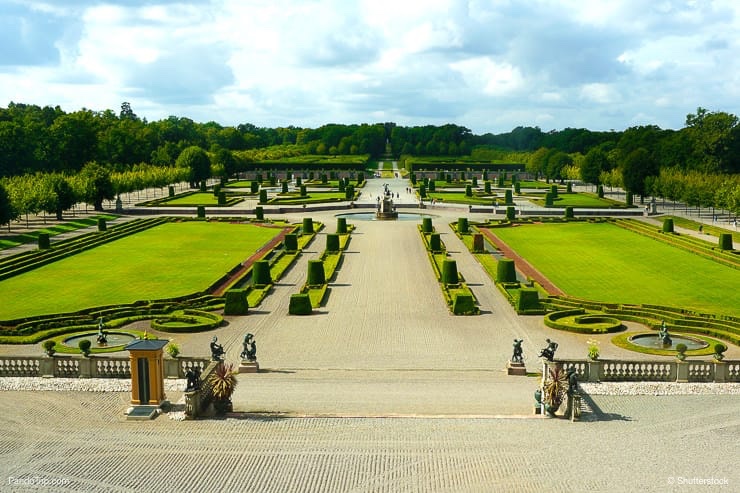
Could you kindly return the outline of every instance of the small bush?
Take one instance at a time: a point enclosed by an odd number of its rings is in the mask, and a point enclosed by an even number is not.
[[[453,304],[452,310],[453,314],[458,315],[467,315],[474,314],[478,313],[478,309],[475,304],[475,301],[472,295],[468,294],[457,294],[454,299]]]
[[[626,205],[631,206],[632,206],[634,202],[633,193],[631,192],[627,192],[625,197],[625,201]]]
[[[175,191],[174,186],[169,186],[168,189],[168,194],[170,198],[175,196]]]
[[[430,217],[423,217],[422,220],[422,232],[427,233],[432,233],[433,231],[432,218]]]
[[[303,218],[302,225],[302,233],[305,234],[310,234],[314,233],[314,230],[312,218]]]
[[[326,234],[326,251],[331,252],[339,252],[340,248],[339,234]]]
[[[545,205],[546,207],[550,207],[553,206],[553,196],[551,192],[549,192],[545,194]]]
[[[513,259],[503,258],[498,261],[497,265],[497,269],[496,282],[503,283],[516,282],[517,280],[516,276],[515,263]]]
[[[79,349],[84,356],[88,356],[90,354],[91,342],[91,341],[87,339],[83,339],[79,341],[78,346]]]
[[[433,192],[436,191],[436,183],[434,180],[432,180],[430,181],[429,182],[427,186],[429,192]]]
[[[259,202],[260,204],[264,204],[267,203],[268,199],[267,198],[267,192],[265,189],[261,189],[259,192]]]
[[[722,250],[733,250],[733,241],[731,233],[720,233],[719,240],[719,248]]]
[[[478,233],[473,236],[473,252],[477,253],[481,253],[485,251],[484,239],[482,234]]]
[[[226,205],[226,193],[222,191],[219,191],[218,196],[218,202],[216,203],[221,206]]]
[[[305,293],[300,293],[291,295],[289,306],[289,314],[294,315],[308,315],[312,313],[312,308],[310,300],[309,295]]]
[[[107,231],[107,226],[105,218],[99,218],[98,217],[97,222],[98,231],[103,232]]]
[[[572,206],[566,206],[565,211],[565,216],[563,216],[567,219],[571,219],[574,218],[574,211]]]
[[[288,187],[288,182],[284,180],[281,183],[281,192],[284,194],[288,193],[289,188]]]
[[[465,196],[468,197],[472,197],[472,189],[471,185],[466,185],[465,190]]]
[[[319,286],[326,283],[324,267],[324,264],[322,260],[308,260],[307,285],[310,286]]]
[[[201,205],[197,206],[197,218],[205,218],[206,216],[205,211],[205,207]]]
[[[436,252],[442,251],[440,234],[438,233],[432,233],[429,238],[429,242],[430,248],[431,251]]]
[[[224,315],[244,315],[248,314],[248,308],[247,293],[245,289],[230,289],[225,292]]]
[[[300,196],[302,197],[306,197],[307,195],[307,190],[305,185],[300,185],[299,192],[300,190]]]
[[[520,182],[516,182],[514,185],[514,192],[518,194],[522,193],[521,192],[521,186]]]
[[[662,231],[665,233],[674,233],[674,222],[672,218],[665,218],[663,221],[662,227]]]
[[[513,195],[512,190],[508,189],[505,192],[505,201],[506,205],[511,205],[514,203],[513,200]]]
[[[259,190],[260,183],[257,181],[251,181],[250,184],[250,192],[254,194],[257,194]]]
[[[484,192],[487,194],[491,194],[491,185],[490,181],[485,181],[484,184]]]
[[[54,354],[55,352],[56,341],[49,339],[48,340],[43,341],[42,346],[45,352],[50,356]]]
[[[289,234],[286,234],[284,238],[284,246],[285,250],[290,252],[294,252],[298,250],[298,246],[297,235],[293,233]]]
[[[269,262],[265,260],[261,260],[254,263],[252,269],[252,284],[255,286],[264,286],[268,285],[272,283],[272,281]]]
[[[49,249],[50,247],[50,240],[49,233],[39,233],[38,238],[38,248],[41,250]]]
[[[464,217],[459,217],[461,218],[458,218],[457,228],[457,232],[461,234],[468,233],[469,231],[469,226],[468,219]]]
[[[165,348],[166,353],[172,358],[176,358],[180,353],[180,350],[179,345],[177,345],[174,341],[170,341]]]
[[[345,234],[348,232],[346,218],[342,217],[338,217],[340,218],[337,218],[337,225],[336,232],[339,234]]]
[[[422,199],[427,197],[426,188],[423,184],[419,187],[419,195]]]
[[[551,185],[550,190],[550,194],[552,195],[553,199],[558,197],[558,189],[557,185]]]
[[[442,282],[445,284],[457,284],[459,281],[459,279],[455,260],[444,260],[442,268]]]
[[[597,192],[598,199],[599,198],[604,198],[604,192],[603,185],[598,185]]]
[[[264,220],[264,210],[262,206],[258,206],[256,207],[255,208],[255,216],[257,220]]]
[[[568,193],[572,193],[572,183],[568,181],[566,191]]]
[[[517,312],[539,308],[539,298],[538,291],[533,288],[521,288],[515,292],[515,308]]]

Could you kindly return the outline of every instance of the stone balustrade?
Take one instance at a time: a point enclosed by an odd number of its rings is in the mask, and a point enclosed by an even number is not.
[[[600,360],[557,360],[553,362],[547,362],[547,366],[559,363],[566,369],[574,367],[579,381],[584,382],[652,381],[665,382],[740,382],[740,361],[702,361],[698,360],[668,361]]]
[[[95,355],[91,357],[71,356],[60,355],[52,357],[45,356],[35,357],[0,356],[0,377],[55,377],[78,378],[131,378],[130,357],[116,357]],[[210,358],[194,357],[164,358],[164,378],[184,378],[188,369],[198,366],[202,373],[210,363]]]

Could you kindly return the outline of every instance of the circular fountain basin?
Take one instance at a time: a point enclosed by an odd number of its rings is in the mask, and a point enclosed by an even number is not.
[[[101,347],[123,346],[136,339],[135,335],[123,332],[109,332],[105,331],[107,342],[106,344],[102,345],[97,342],[98,331],[80,334],[76,334],[63,340],[62,345],[72,348],[78,348],[78,345],[81,340],[90,340],[92,348]]]
[[[375,212],[359,212],[357,213],[349,213],[337,214],[336,217],[344,217],[353,220],[365,221],[388,220],[388,218],[384,219],[380,219],[377,217]],[[419,221],[424,217],[436,217],[435,215],[420,213],[411,213],[399,212],[397,218],[393,218],[393,220],[404,221]]]
[[[681,343],[685,344],[688,350],[692,350],[703,349],[709,346],[709,344],[699,339],[681,335],[669,334],[672,344],[669,346],[664,345],[662,340],[655,334],[651,333],[634,335],[628,339],[629,342],[638,346],[653,349],[676,350],[676,346]]]

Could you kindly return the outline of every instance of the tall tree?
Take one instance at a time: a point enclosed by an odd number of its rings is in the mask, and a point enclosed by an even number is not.
[[[99,211],[103,211],[102,204],[104,200],[110,200],[115,197],[113,185],[111,179],[110,171],[95,161],[92,161],[85,164],[77,177],[80,182],[82,198],[93,205],[94,210]]]
[[[609,167],[607,155],[600,148],[592,148],[586,155],[580,169],[580,177],[582,181],[596,185],[598,185],[601,172],[607,170]]]
[[[8,229],[10,226],[10,221],[15,218],[15,217],[9,195],[1,183],[0,184],[0,225],[8,224]]]
[[[191,187],[196,188],[201,181],[207,180],[210,176],[210,160],[205,150],[198,146],[189,146],[181,152],[176,161],[176,167],[186,168],[190,170],[189,179]]]
[[[656,162],[645,148],[638,148],[631,152],[624,160],[622,164],[622,173],[623,185],[627,191],[642,195],[641,201],[644,200],[644,196],[646,192],[646,178],[649,176],[658,176],[658,171]]]

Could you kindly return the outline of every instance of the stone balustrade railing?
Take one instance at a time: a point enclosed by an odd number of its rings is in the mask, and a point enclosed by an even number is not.
[[[87,358],[79,356],[62,356],[49,357],[45,356],[34,357],[0,356],[0,377],[56,377],[79,378],[131,378],[130,357],[111,357],[95,355]],[[184,378],[188,369],[198,367],[203,371],[208,365],[211,359],[200,357],[164,358],[164,378]]]
[[[703,361],[697,360],[671,361],[600,360],[557,360],[546,364],[551,365],[559,363],[566,369],[574,367],[579,381],[584,382],[652,381],[673,382],[740,382],[740,361]]]

